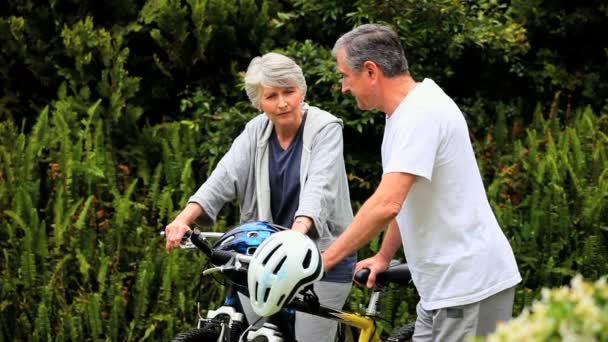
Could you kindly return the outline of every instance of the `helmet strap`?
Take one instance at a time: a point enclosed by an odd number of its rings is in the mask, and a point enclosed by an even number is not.
[[[319,299],[315,291],[314,290],[313,284],[309,284],[299,293],[303,295],[303,298],[304,302],[308,305],[312,313],[318,312],[320,307]]]

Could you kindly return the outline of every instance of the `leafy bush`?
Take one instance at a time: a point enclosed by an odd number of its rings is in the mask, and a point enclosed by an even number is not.
[[[546,21],[569,19],[569,27],[577,27],[578,45],[607,36],[582,32],[588,25],[577,25],[581,16],[593,20],[595,34],[607,10],[585,14],[588,8],[581,4],[573,18],[559,11],[554,17],[547,8],[558,3],[514,1],[511,5],[489,0],[442,1],[168,0],[51,1],[13,0],[0,2],[0,274],[0,340],[52,341],[83,340],[167,340],[192,324],[197,315],[193,300],[202,257],[189,253],[166,254],[157,233],[177,213],[191,193],[203,182],[248,119],[256,115],[238,84],[250,58],[271,50],[281,50],[302,64],[309,86],[308,101],[341,117],[345,123],[345,154],[354,208],[373,191],[380,177],[379,152],[383,114],[357,110],[352,97],[340,95],[339,77],[329,50],[337,37],[358,22],[383,22],[393,25],[402,36],[416,78],[434,77],[467,111],[473,138],[490,134],[474,142],[494,210],[513,247],[525,280],[518,291],[516,311],[538,295],[540,286],[557,286],[578,272],[592,279],[608,272],[607,145],[608,123],[605,111],[569,106],[581,85],[587,89],[583,98],[605,101],[605,44],[597,44],[590,58],[583,48],[570,55],[571,40],[546,42],[541,51],[527,40],[526,24],[534,18],[535,42],[542,40]],[[381,313],[390,327],[410,319],[417,294],[410,289],[385,296]],[[566,103],[556,102],[550,110],[532,110],[515,103],[513,93],[522,95],[528,103],[549,97],[565,86]],[[222,288],[205,281],[201,307],[206,308],[220,302]],[[237,222],[236,207],[228,205],[215,229],[220,230]],[[513,77],[533,78],[534,93],[528,94],[527,88],[514,87]],[[353,289],[352,308],[365,300],[366,290]],[[359,252],[362,258],[377,250],[379,238]],[[556,57],[574,61],[565,69]],[[571,74],[584,73],[567,84]],[[548,66],[540,75],[534,68]],[[505,104],[495,102],[502,96]]]
[[[545,113],[539,106],[534,115],[534,121],[525,129],[500,127],[500,119],[493,129],[495,134],[475,144],[481,168],[486,178],[491,180],[487,186],[488,196],[498,220],[510,240],[524,279],[518,298],[518,307],[525,305],[538,294],[538,290],[543,287],[559,286],[578,273],[593,280],[608,273],[608,200],[608,136],[605,123],[608,118],[608,114],[597,115],[589,108],[583,108],[573,111],[568,118],[555,104]]]
[[[578,275],[571,280],[571,286],[551,289],[543,288],[542,293],[542,298],[534,303],[520,315],[516,318],[498,326],[497,331],[486,339],[487,342],[529,341],[564,341],[568,342],[583,341],[608,341],[608,284],[605,276],[594,282],[585,281],[582,276]]]

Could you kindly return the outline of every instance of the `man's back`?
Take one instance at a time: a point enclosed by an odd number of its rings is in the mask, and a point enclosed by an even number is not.
[[[465,120],[457,106],[432,80],[426,79],[410,92],[387,121],[382,150],[384,173],[401,172],[415,174],[417,178],[397,218],[407,259],[412,271],[414,282],[420,293],[422,306],[428,310],[478,301],[516,284],[521,280],[512,251],[490,208],[471,144]]]

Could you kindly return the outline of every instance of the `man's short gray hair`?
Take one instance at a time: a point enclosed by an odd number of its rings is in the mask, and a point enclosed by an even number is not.
[[[339,38],[336,42],[332,51],[332,54],[335,58],[339,49],[343,48],[345,53],[345,62],[350,69],[356,72],[361,72],[364,61],[372,61],[380,68],[387,77],[392,77],[400,75],[407,74],[409,69],[406,57],[398,36],[395,31],[386,26],[377,24],[366,24],[357,27]]]
[[[260,109],[260,102],[262,86],[271,87],[296,87],[300,89],[305,97],[307,85],[301,68],[290,58],[278,53],[271,52],[259,57],[253,58],[248,67],[245,77],[245,90],[252,104],[255,108]]]

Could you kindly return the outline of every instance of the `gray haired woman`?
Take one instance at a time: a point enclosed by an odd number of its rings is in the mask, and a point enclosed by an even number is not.
[[[251,60],[245,78],[246,92],[253,106],[263,112],[249,122],[207,180],[190,199],[186,207],[166,228],[166,250],[177,248],[182,237],[195,220],[215,220],[219,211],[226,202],[238,199],[241,212],[240,216],[241,222],[256,220],[272,222],[311,236],[322,252],[340,234],[351,221],[353,217],[343,156],[342,121],[331,114],[304,102],[307,89],[306,82],[301,69],[292,59],[277,53],[269,53]],[[322,305],[342,308],[350,291],[356,255],[352,255],[325,275],[319,283],[313,285]],[[296,339],[302,342],[313,342],[334,341],[337,326],[336,322],[297,312],[296,317]],[[253,313],[243,301],[245,311],[250,322],[255,322]]]

